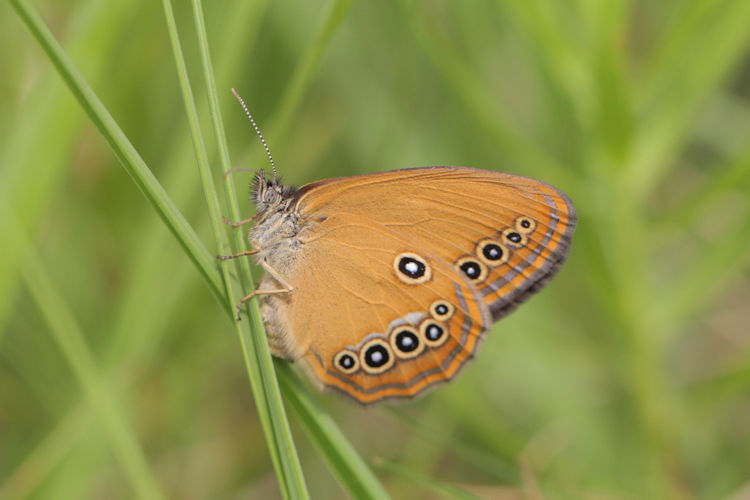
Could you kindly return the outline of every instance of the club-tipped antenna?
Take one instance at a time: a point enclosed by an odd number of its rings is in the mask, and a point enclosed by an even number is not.
[[[272,167],[273,172],[274,176],[274,181],[278,180],[277,179],[277,173],[274,161],[269,148],[266,142],[255,121],[249,111],[244,101],[236,91],[233,87],[231,90],[233,94],[240,103],[251,123],[255,131],[259,137],[266,152]]]

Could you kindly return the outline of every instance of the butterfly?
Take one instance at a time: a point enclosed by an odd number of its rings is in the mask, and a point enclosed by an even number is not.
[[[261,170],[255,176],[251,192],[257,208],[248,237],[253,249],[227,258],[250,254],[266,272],[257,289],[239,303],[258,295],[271,351],[275,356],[298,362],[315,384],[341,392],[364,404],[415,396],[440,383],[450,381],[474,357],[489,327],[543,287],[558,270],[569,252],[577,215],[569,197],[550,185],[525,177],[473,168],[448,166],[414,168],[312,182],[298,189],[280,183],[275,173],[271,179]]]

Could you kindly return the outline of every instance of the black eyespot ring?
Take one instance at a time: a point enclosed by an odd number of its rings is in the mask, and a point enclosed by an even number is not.
[[[495,267],[506,263],[510,256],[510,252],[507,247],[506,247],[494,239],[483,239],[477,245],[476,254],[482,262],[491,267]]]
[[[466,256],[458,259],[455,264],[456,270],[461,273],[473,282],[482,282],[487,277],[488,273],[487,266],[472,256]]]
[[[431,304],[430,309],[430,314],[433,318],[437,320],[444,321],[448,319],[452,316],[455,311],[455,307],[450,303],[444,300],[437,300]]]
[[[390,344],[397,357],[404,359],[410,359],[415,357],[422,353],[425,347],[425,344],[420,337],[419,333],[414,327],[406,325],[401,325],[394,328],[390,335]]]
[[[360,367],[360,363],[356,352],[346,349],[337,353],[334,357],[333,363],[336,368],[343,373],[348,374],[346,375],[352,374],[358,371]]]
[[[414,253],[407,253],[398,254],[394,260],[394,269],[399,279],[406,284],[421,284],[430,280],[432,276],[431,268],[424,258]]]
[[[443,323],[430,319],[425,319],[420,325],[420,332],[426,345],[433,348],[441,346],[447,341],[449,335],[447,330]]]
[[[360,350],[360,360],[362,368],[369,374],[379,374],[385,372],[393,366],[395,359],[390,347],[382,338],[374,338],[364,344]]]
[[[528,239],[526,235],[515,230],[516,229],[508,228],[502,231],[502,242],[506,245],[513,248],[521,248],[528,243]]]
[[[517,231],[523,234],[527,235],[532,233],[536,229],[537,223],[532,219],[528,217],[524,216],[518,216],[515,221],[515,227]]]

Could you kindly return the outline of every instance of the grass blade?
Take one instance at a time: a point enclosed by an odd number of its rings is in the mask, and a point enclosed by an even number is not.
[[[437,480],[433,478],[408,469],[392,462],[379,458],[378,463],[379,467],[403,478],[411,483],[422,487],[444,498],[467,500],[480,500],[480,497],[473,494],[460,487]]]
[[[197,235],[176,207],[153,174],[100,100],[86,82],[43,21],[25,0],[9,0],[23,22],[42,48],[64,81],[110,147],[127,172],[161,218],[207,281],[212,292],[231,315],[231,307],[224,299],[220,277],[214,258],[207,250]]]
[[[144,499],[158,499],[163,497],[156,481],[150,470],[143,451],[133,430],[129,424],[126,415],[115,396],[118,392],[112,389],[106,382],[96,365],[95,359],[75,318],[62,297],[56,290],[48,274],[41,264],[42,259],[27,242],[19,228],[11,238],[4,238],[6,245],[15,244],[21,248],[26,259],[21,268],[22,276],[30,293],[52,333],[55,341],[67,360],[86,396],[87,401],[97,416],[111,447],[112,451],[120,463],[136,495]]]
[[[694,3],[682,13],[683,19],[675,23],[672,30],[664,34],[663,48],[658,51],[650,73],[646,75],[646,84],[641,92],[640,107],[643,116],[639,131],[640,137],[631,160],[631,167],[641,192],[649,192],[658,183],[673,164],[670,159],[681,146],[691,117],[702,100],[735,65],[747,43],[750,33],[747,29],[747,20],[750,16],[750,2],[730,2],[702,1]]]
[[[289,364],[279,361],[277,365],[278,374],[285,375],[279,379],[287,400],[307,432],[313,443],[328,463],[331,470],[351,498],[372,499],[391,498],[370,468],[343,434],[335,422],[320,406],[302,386],[299,380],[295,377]]]
[[[308,494],[276,380],[272,362],[262,327],[248,336],[246,323],[235,322],[245,358],[250,361],[246,364],[257,407],[264,430],[281,489],[285,498],[308,498]],[[219,204],[209,165],[205,146],[200,129],[197,111],[190,85],[170,1],[164,0],[163,4],[179,78],[189,122],[199,168],[215,237],[221,250],[230,250],[224,230],[221,224]],[[229,263],[221,265],[227,297],[234,298]],[[207,72],[210,65],[206,60],[208,54],[205,37],[199,32],[204,60],[204,68]],[[194,15],[197,24],[202,25],[202,17],[195,11],[201,7],[194,4]],[[211,107],[215,125],[220,118],[218,108]],[[253,308],[253,326],[262,323],[257,319],[257,308]],[[210,102],[215,103],[215,89],[209,87]],[[226,154],[225,143],[222,151]],[[248,268],[246,275],[250,276]]]

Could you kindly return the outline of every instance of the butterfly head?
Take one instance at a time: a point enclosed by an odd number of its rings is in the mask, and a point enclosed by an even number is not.
[[[251,189],[251,194],[259,213],[266,213],[286,210],[294,197],[296,189],[290,186],[286,186],[275,176],[267,180],[265,171],[261,170],[255,175]]]

